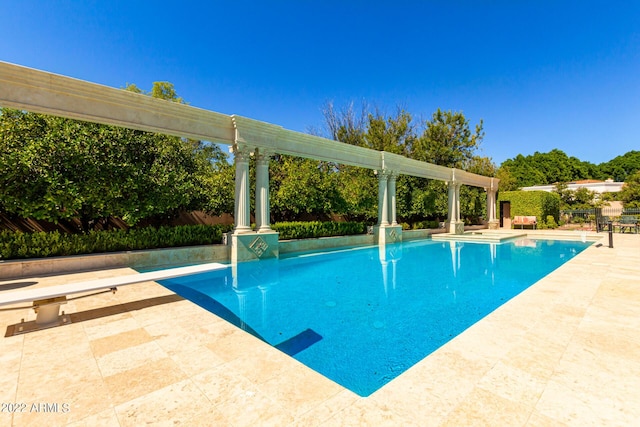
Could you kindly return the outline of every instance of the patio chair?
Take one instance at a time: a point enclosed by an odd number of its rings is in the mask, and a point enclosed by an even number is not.
[[[608,225],[611,220],[608,216],[602,216],[597,218],[596,224],[597,228],[597,232],[603,231],[607,231],[608,229]]]
[[[638,233],[639,227],[638,220],[635,216],[631,215],[622,215],[618,223],[617,224],[621,233],[624,233],[627,229],[631,232]]]

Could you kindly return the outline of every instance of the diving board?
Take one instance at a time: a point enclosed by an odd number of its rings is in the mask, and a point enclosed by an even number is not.
[[[76,294],[107,290],[116,291],[118,287],[145,282],[169,279],[177,277],[225,269],[228,265],[217,263],[202,264],[154,271],[106,278],[54,286],[9,292],[0,292],[0,306],[16,304],[26,302],[33,302],[33,307],[37,314],[35,322],[39,325],[55,324],[59,319],[59,306],[67,302],[67,296]]]

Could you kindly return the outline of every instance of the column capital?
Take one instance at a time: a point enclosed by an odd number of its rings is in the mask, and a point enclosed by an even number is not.
[[[251,154],[250,148],[243,144],[234,144],[230,146],[230,151],[234,156],[234,160],[237,162],[248,162]]]
[[[254,154],[257,161],[260,162],[268,162],[269,161],[271,156],[275,154],[275,152],[266,149],[258,146]]]
[[[373,172],[377,175],[378,179],[388,179],[393,176],[394,172],[388,169],[377,169]]]

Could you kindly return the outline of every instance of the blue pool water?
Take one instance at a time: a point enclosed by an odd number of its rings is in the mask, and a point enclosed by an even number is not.
[[[501,305],[585,249],[591,243],[523,239],[501,244],[423,241],[388,245],[385,250],[377,247],[358,248],[322,253],[297,254],[276,260],[243,263],[225,270],[162,281],[163,285],[271,344],[327,377],[362,396],[368,396]]]

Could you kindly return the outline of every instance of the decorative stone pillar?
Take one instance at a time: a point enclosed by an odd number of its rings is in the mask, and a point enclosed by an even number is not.
[[[398,225],[396,215],[396,180],[398,175],[395,171],[389,174],[388,179],[387,185],[388,185],[387,192],[389,215],[389,219],[392,226]]]
[[[389,174],[388,171],[382,170],[376,171],[378,179],[379,186],[378,203],[378,226],[384,227],[389,225],[388,216],[389,212],[388,197],[388,178]]]
[[[241,147],[236,145],[231,148],[234,155],[235,171],[235,195],[234,216],[235,226],[233,234],[242,234],[251,232],[250,221],[249,175],[249,161],[250,151],[245,147]]]
[[[464,234],[464,223],[460,219],[460,202],[459,198],[460,186],[461,184],[454,181],[447,182],[448,190],[448,216],[447,223],[450,233],[457,234]]]
[[[488,229],[499,229],[499,221],[496,217],[496,190],[489,188],[491,189],[486,189],[487,193],[487,211]]]
[[[402,241],[402,228],[397,224],[396,215],[396,180],[397,174],[385,169],[376,171],[378,178],[379,187],[378,210],[378,224],[374,228],[374,234],[379,245],[385,245],[388,243],[396,243]]]
[[[229,237],[231,263],[234,264],[239,262],[279,257],[278,233],[272,231],[269,222],[268,176],[268,157],[262,153],[264,158],[258,162],[256,173],[256,218],[260,226],[259,234],[252,232],[250,225],[249,163],[250,150],[245,146],[239,147],[237,145],[232,148],[235,156],[236,173],[235,194],[235,217],[236,225],[234,230]]]
[[[256,182],[255,207],[256,211],[255,215],[256,221],[256,228],[258,233],[265,233],[272,232],[270,225],[270,211],[269,188],[269,167],[270,153],[259,148],[256,153]]]

